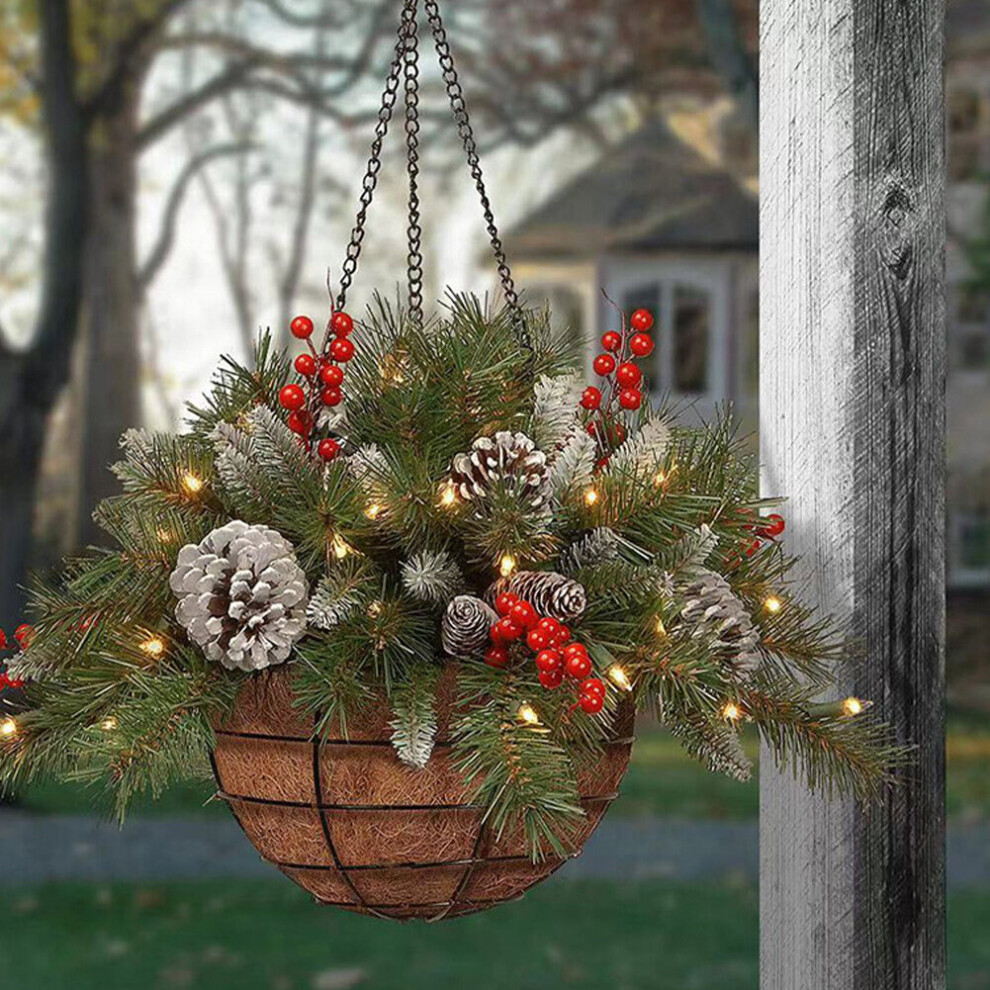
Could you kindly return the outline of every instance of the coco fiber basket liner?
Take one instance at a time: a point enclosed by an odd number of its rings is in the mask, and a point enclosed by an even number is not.
[[[258,676],[243,688],[232,715],[218,728],[213,764],[220,792],[258,853],[321,902],[381,918],[437,920],[472,913],[515,898],[556,871],[567,860],[555,856],[533,863],[522,834],[495,836],[485,822],[485,808],[469,803],[464,779],[453,763],[448,729],[455,695],[456,667],[448,666],[437,690],[438,735],[435,750],[424,771],[401,764],[391,743],[391,712],[384,700],[374,705],[346,739],[314,740],[311,723],[293,705],[290,670],[280,670]],[[630,704],[616,716],[616,737],[606,745],[600,760],[580,775],[581,803],[587,816],[575,832],[571,855],[576,857],[615,797],[629,762],[634,714]]]

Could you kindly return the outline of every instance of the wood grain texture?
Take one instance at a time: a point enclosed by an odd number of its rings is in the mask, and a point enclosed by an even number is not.
[[[841,687],[874,699],[901,739],[918,746],[916,762],[887,804],[865,815],[852,804],[813,796],[766,760],[761,778],[761,984],[764,990],[928,990],[945,987],[944,914],[944,254],[943,3],[939,0],[764,0],[761,12],[761,448],[765,494],[788,494],[788,549],[803,554],[810,597],[850,625],[866,658],[865,670],[847,677]]]

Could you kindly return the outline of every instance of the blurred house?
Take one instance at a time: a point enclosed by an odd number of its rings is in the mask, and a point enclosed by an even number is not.
[[[650,374],[656,390],[689,404],[687,413],[708,416],[717,402],[732,401],[745,429],[757,428],[758,362],[758,212],[755,155],[742,138],[734,114],[698,100],[692,127],[684,110],[648,125],[555,193],[515,228],[508,242],[518,278],[532,301],[548,299],[557,319],[576,328],[588,341],[588,368],[601,332],[616,322],[602,289],[625,311],[644,305],[655,312],[661,328]],[[964,245],[972,237],[990,237],[990,4],[985,0],[957,0],[949,5],[947,79],[949,116],[948,385],[949,470],[947,547],[950,606],[950,658],[956,663],[988,660],[990,637],[990,284],[974,284]]]
[[[617,325],[617,316],[606,295],[626,312],[642,306],[652,311],[666,332],[658,335],[649,373],[655,392],[667,394],[691,415],[710,416],[717,404],[731,399],[743,418],[755,422],[758,377],[758,204],[756,194],[717,160],[678,137],[666,120],[651,122],[557,192],[514,230],[509,242],[514,267],[531,300],[549,299],[555,318],[577,329],[588,341],[588,367],[601,331]]]

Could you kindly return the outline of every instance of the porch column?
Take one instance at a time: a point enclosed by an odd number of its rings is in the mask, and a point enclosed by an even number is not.
[[[863,670],[843,676],[842,691],[872,699],[900,741],[917,745],[915,762],[887,803],[865,814],[852,803],[813,796],[788,774],[777,774],[767,752],[761,764],[761,985],[764,990],[931,990],[945,987],[944,904],[944,253],[943,0],[763,0],[761,7],[761,446],[764,492],[787,494],[788,549],[803,555],[810,596],[847,623],[864,658]]]

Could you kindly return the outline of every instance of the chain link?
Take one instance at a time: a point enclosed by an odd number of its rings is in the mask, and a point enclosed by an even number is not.
[[[450,104],[471,172],[480,198],[489,237],[506,301],[510,311],[517,338],[522,349],[529,352],[532,359],[534,353],[532,341],[525,324],[525,319],[485,185],[479,154],[464,95],[455,66],[449,42],[440,12],[438,0],[423,0],[433,36]]]
[[[411,5],[407,4],[404,13],[405,41],[405,93],[407,160],[409,189],[408,204],[408,240],[407,273],[410,318],[416,326],[423,326],[423,281],[422,230],[420,222],[420,203],[418,193],[419,161],[418,149],[420,125],[418,113],[419,91],[418,0],[412,0]]]
[[[367,215],[376,188],[381,167],[381,152],[396,103],[406,48],[406,29],[408,9],[415,4],[415,0],[405,0],[394,54],[384,89],[368,163],[362,182],[359,207],[347,249],[335,309],[339,311],[345,310],[347,294],[357,269],[366,230]]]

